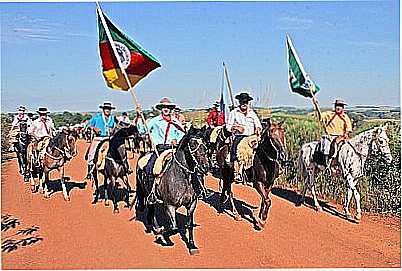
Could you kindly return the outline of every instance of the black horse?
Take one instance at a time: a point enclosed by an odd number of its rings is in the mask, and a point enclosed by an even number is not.
[[[122,128],[116,131],[111,138],[103,141],[98,145],[94,159],[96,167],[93,174],[94,181],[95,185],[94,198],[92,203],[94,204],[98,201],[100,192],[99,191],[98,176],[97,172],[99,172],[103,175],[104,179],[105,201],[105,205],[108,206],[109,196],[114,204],[113,213],[118,213],[117,185],[116,180],[121,177],[126,187],[126,192],[125,199],[128,208],[129,204],[129,194],[131,191],[131,187],[128,179],[129,171],[129,167],[127,155],[126,145],[125,143],[128,137],[132,136],[137,137],[139,132],[135,126],[130,126],[128,127]],[[109,147],[106,155],[104,167],[100,170],[98,160],[100,159],[99,155],[99,151],[105,143],[109,143]]]
[[[261,197],[261,203],[258,218],[255,222],[255,227],[260,229],[264,227],[266,221],[268,216],[268,212],[271,205],[271,200],[269,196],[275,180],[280,174],[281,166],[286,164],[287,160],[284,131],[281,123],[272,123],[268,121],[265,126],[262,133],[261,138],[256,151],[252,166],[245,171],[245,176],[253,185]],[[230,143],[225,143],[230,133],[224,129],[218,138],[217,147],[217,159],[223,181],[223,186],[220,199],[221,207],[228,198],[236,220],[240,220],[240,217],[235,207],[233,200],[233,194],[231,188],[234,177],[233,169],[226,159],[230,150]]]
[[[14,148],[16,152],[18,161],[19,169],[20,174],[24,177],[24,181],[28,183],[30,174],[29,173],[28,166],[27,149],[30,142],[30,136],[28,133],[28,125],[26,121],[20,121],[19,124],[19,130],[16,136],[16,142],[14,142]]]
[[[149,175],[139,167],[137,167],[137,197],[137,212],[142,212],[147,209],[146,225],[148,230],[152,230],[157,236],[157,238],[163,241],[163,234],[176,233],[178,229],[176,222],[176,209],[184,205],[187,210],[187,217],[186,226],[189,231],[189,237],[187,246],[191,254],[197,253],[199,249],[195,246],[193,235],[194,219],[193,215],[197,204],[197,195],[195,191],[199,177],[207,173],[209,165],[207,154],[207,149],[205,145],[204,129],[191,128],[181,140],[170,161],[169,161],[160,177],[160,181],[156,188],[156,194],[159,199],[163,201],[163,209],[169,218],[170,228],[164,231],[159,226],[155,214],[155,205],[146,203],[146,200],[152,188],[154,177]]]

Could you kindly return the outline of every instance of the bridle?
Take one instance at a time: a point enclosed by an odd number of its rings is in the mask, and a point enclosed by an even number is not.
[[[46,149],[45,154],[54,160],[60,160],[64,158],[70,159],[70,158],[74,156],[70,153],[72,152],[71,148],[67,142],[66,147],[65,145],[64,148],[60,149],[60,148],[56,146],[52,146],[50,150],[55,149],[60,152],[60,155],[57,157],[51,155]],[[73,136],[69,134],[65,134],[66,138],[66,141],[70,140],[68,139],[73,139],[75,140],[74,136]],[[75,144],[75,150],[74,150],[76,153],[76,146]]]
[[[207,148],[202,139],[200,138],[190,138],[189,141],[195,141],[197,142],[197,146],[193,149],[192,150],[189,144],[187,144],[187,148],[188,146],[190,156],[195,164],[194,168],[195,169],[191,170],[180,162],[177,158],[176,154],[178,153],[176,151],[173,155],[174,160],[180,168],[181,168],[188,174],[193,174],[197,172],[198,171],[200,171],[199,164],[198,160],[195,158],[194,153],[198,151],[198,150],[202,145],[206,150]]]
[[[259,152],[261,153],[269,160],[279,165],[280,165],[279,156],[279,152],[280,152],[277,147],[272,140],[272,136],[269,130],[269,127],[265,127],[261,134],[263,135],[263,134],[267,133],[267,137],[271,146],[272,146],[275,153],[275,157],[271,157],[268,153],[264,151],[263,152]],[[280,147],[284,149],[285,148],[282,144]]]

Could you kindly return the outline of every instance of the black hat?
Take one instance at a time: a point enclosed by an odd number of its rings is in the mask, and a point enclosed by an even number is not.
[[[40,114],[45,114],[49,113],[48,109],[45,107],[39,107],[37,111],[36,112]]]
[[[122,114],[123,116],[127,116],[127,112],[123,112]]]
[[[112,102],[104,102],[103,105],[98,106],[102,109],[115,109],[114,105],[113,107],[111,103]]]
[[[238,102],[243,101],[248,101],[246,102],[253,100],[253,98],[247,93],[243,93],[245,92],[241,93],[235,96],[236,99],[240,101]]]
[[[336,99],[334,103],[336,105],[338,105],[343,106],[348,104],[344,101],[340,99]]]

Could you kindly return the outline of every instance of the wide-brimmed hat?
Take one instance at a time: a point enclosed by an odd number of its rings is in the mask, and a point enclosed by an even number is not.
[[[18,109],[19,112],[25,112],[27,109],[25,106],[21,105],[20,105]]]
[[[160,110],[165,107],[173,109],[176,107],[176,104],[172,103],[169,99],[165,97],[166,98],[162,98],[158,104],[156,104],[155,108],[159,110]]]
[[[181,112],[182,110],[182,109],[176,106],[174,109],[175,112]]]
[[[100,105],[99,108],[104,109],[115,109],[115,107],[111,105],[113,104],[110,102],[104,102],[103,105]]]
[[[39,114],[48,114],[49,112],[47,108],[45,107],[39,107],[37,111],[35,111]]]
[[[243,101],[248,101],[246,102],[253,100],[253,99],[248,93],[242,92],[244,93],[241,93],[235,96],[236,99],[240,101],[238,102]]]
[[[213,104],[213,106],[219,107],[218,106],[220,105],[220,101],[216,100]]]
[[[339,99],[338,99],[336,99],[334,103],[334,105],[340,105],[343,106],[348,104],[343,100]]]

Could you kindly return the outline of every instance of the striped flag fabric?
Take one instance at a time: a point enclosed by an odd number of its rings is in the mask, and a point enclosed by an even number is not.
[[[98,25],[99,35],[99,41],[100,55],[102,63],[103,75],[107,85],[113,89],[124,90],[128,90],[136,85],[139,81],[145,77],[153,70],[161,66],[160,62],[155,57],[149,53],[138,44],[118,29],[107,17],[100,8],[97,8]],[[131,82],[128,84],[127,79]],[[125,74],[128,76],[126,80]],[[116,54],[117,54],[119,59],[117,59]]]
[[[298,56],[291,40],[287,34],[287,41],[286,39],[287,49],[288,68],[289,70],[288,76],[289,86],[291,91],[299,94],[305,97],[312,98],[312,94],[315,95],[320,89],[320,87],[312,81],[312,80],[309,76],[305,71],[303,66]]]

